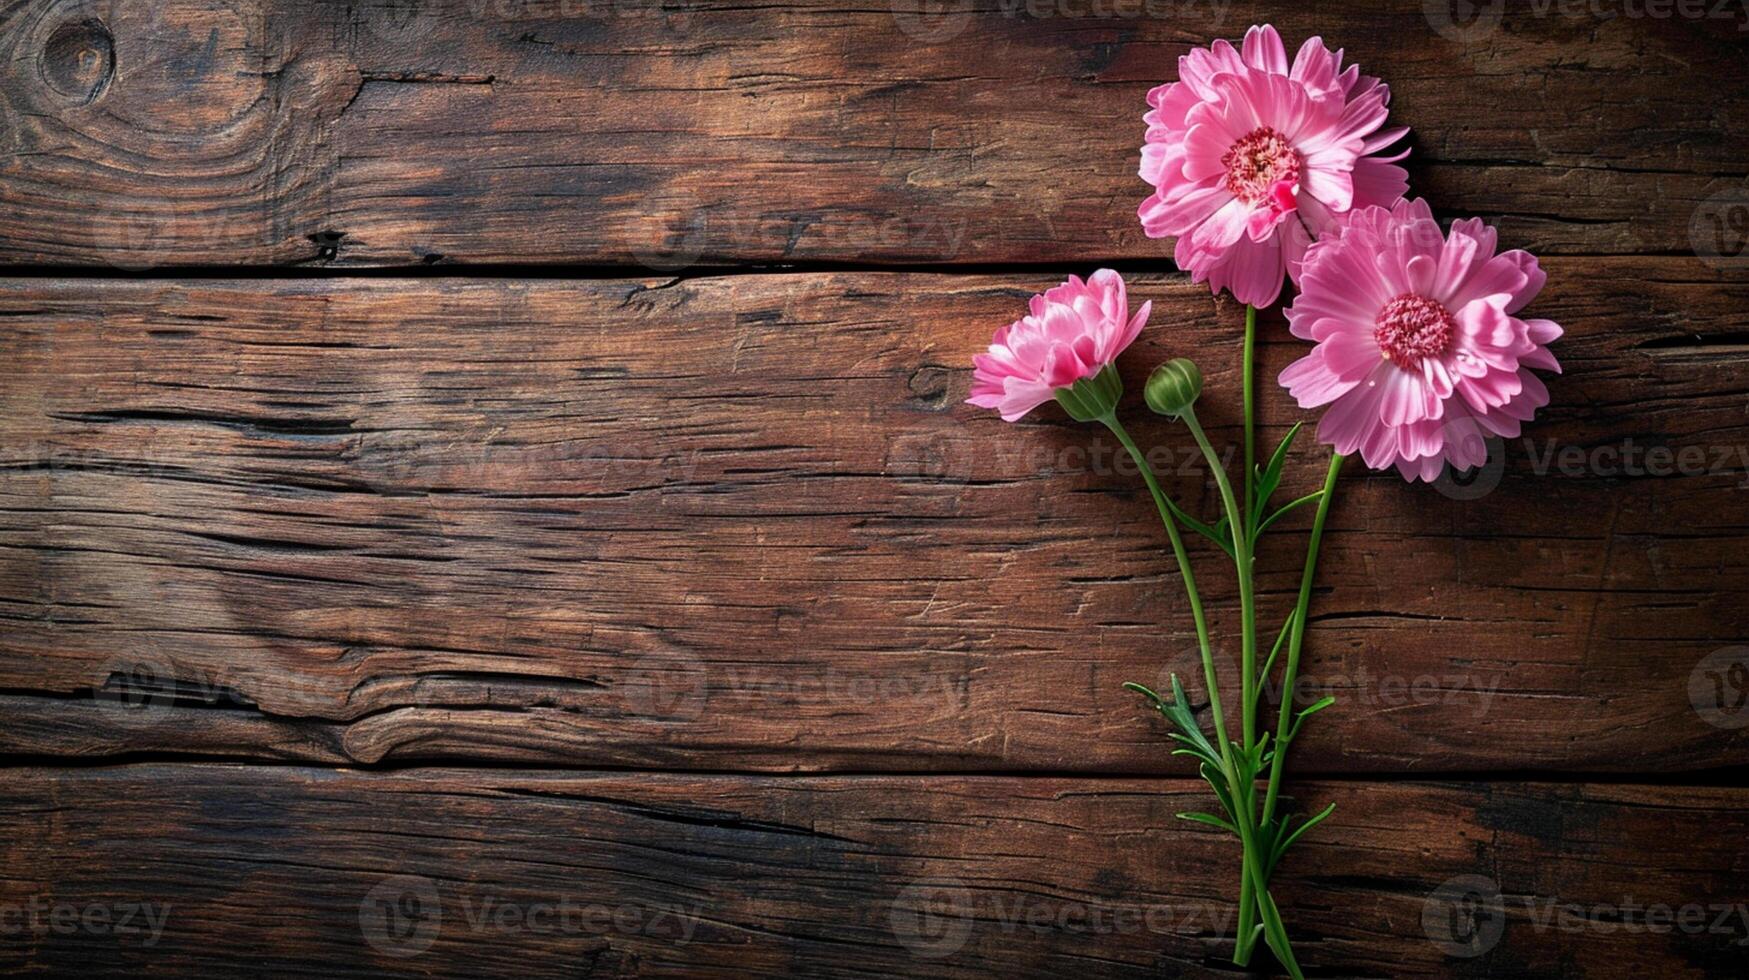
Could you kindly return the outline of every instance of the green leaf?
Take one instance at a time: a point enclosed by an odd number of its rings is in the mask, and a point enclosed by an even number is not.
[[[1158,707],[1164,703],[1163,699],[1155,692],[1144,685],[1134,682],[1125,682],[1122,686],[1126,689],[1140,693],[1149,699]]]
[[[1273,666],[1298,614],[1297,607],[1290,611],[1258,675],[1257,682],[1253,687],[1250,710],[1255,712]]]
[[[1212,763],[1218,768],[1220,764],[1218,752],[1203,733],[1188,705],[1188,699],[1176,675],[1171,675],[1172,697],[1169,701],[1142,685],[1131,682],[1124,684],[1126,688],[1144,694],[1175,728],[1168,737],[1184,746],[1172,754],[1191,754],[1206,763]]]
[[[1313,704],[1297,713],[1286,740],[1291,742],[1297,735],[1306,718],[1334,704],[1337,700],[1332,696],[1326,696]]]
[[[1217,767],[1205,763],[1201,768],[1201,775],[1210,786],[1223,808],[1230,818],[1236,821],[1242,810],[1236,806],[1230,791],[1219,776]]]
[[[1321,490],[1297,499],[1284,506],[1264,520],[1258,528],[1259,534],[1281,518],[1297,508],[1320,499],[1325,491]]]
[[[1177,520],[1221,547],[1231,558],[1234,554],[1234,546],[1229,535],[1222,533],[1217,526],[1211,526],[1193,517],[1187,513],[1168,497],[1163,495],[1161,498]],[[1221,523],[1225,523],[1224,518]]]
[[[1303,426],[1303,422],[1296,422],[1278,445],[1267,464],[1259,476],[1255,494],[1251,522],[1254,527],[1259,525],[1269,499],[1279,484],[1286,456],[1295,438]]]
[[[1237,836],[1239,832],[1232,823],[1210,814],[1198,812],[1183,812],[1175,815],[1178,819],[1205,824],[1231,832]]]
[[[1275,832],[1275,839],[1268,851],[1269,855],[1266,871],[1272,873],[1275,867],[1291,846],[1307,832],[1330,815],[1337,805],[1333,803],[1318,814],[1306,820],[1289,833],[1281,833],[1287,830],[1292,821],[1291,817],[1287,818]]]

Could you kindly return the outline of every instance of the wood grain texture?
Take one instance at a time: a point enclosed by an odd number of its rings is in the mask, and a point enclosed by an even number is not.
[[[1320,31],[1394,89],[1393,121],[1414,127],[1411,184],[1444,212],[1497,218],[1506,241],[1546,253],[1688,253],[1720,214],[1749,208],[1749,78],[1741,11],[1707,0],[1703,16],[1601,15],[1624,5],[1511,4],[1498,25],[1441,22],[1438,2],[1354,0],[1297,5],[1175,0],[931,3],[814,4],[621,0],[390,0],[354,4],[299,0],[11,0],[0,16],[0,263],[98,264],[134,269],[174,265],[501,263],[640,264],[664,270],[698,262],[1047,262],[1166,258],[1166,244],[1143,238],[1132,214],[1146,188],[1136,176],[1145,92],[1170,77],[1185,50],[1272,20],[1292,43]]]
[[[157,282],[17,280],[1,285],[0,676],[7,750],[46,756],[173,752],[370,763],[451,760],[726,769],[1185,772],[1122,681],[1201,676],[1182,594],[1146,496],[1110,441],[1047,410],[1017,426],[963,404],[970,357],[1043,278],[846,273],[658,280]],[[1301,696],[1339,698],[1296,746],[1296,772],[1568,769],[1641,773],[1742,764],[1749,739],[1732,715],[1695,709],[1705,658],[1749,636],[1742,314],[1749,284],[1686,259],[1555,260],[1535,312],[1567,325],[1551,409],[1506,450],[1497,488],[1467,500],[1351,470],[1327,535]],[[1140,411],[1140,378],[1163,357],[1194,352],[1209,378],[1205,415],[1218,442],[1229,445],[1240,312],[1175,276],[1142,276],[1131,295],[1155,301],[1154,323],[1124,362],[1140,432],[1181,501],[1212,515],[1217,497],[1183,433]],[[1288,609],[1305,541],[1303,517],[1265,539],[1260,578],[1266,624]],[[1231,575],[1217,550],[1198,547],[1201,580],[1221,636],[1237,632]],[[1595,452],[1639,447],[1698,464],[1612,476]],[[1304,347],[1265,320],[1262,374],[1271,377]],[[1301,415],[1272,384],[1264,388],[1265,445]],[[1287,485],[1308,490],[1321,476],[1324,453],[1309,443],[1293,454]],[[1570,451],[1598,461],[1570,471],[1543,459]]]
[[[0,841],[8,863],[0,903],[22,927],[0,947],[0,964],[24,972],[309,976],[776,976],[1240,977],[1228,964],[1234,847],[1221,833],[1173,819],[1174,812],[1209,805],[1199,784],[1174,780],[959,777],[772,777],[423,770],[388,775],[278,767],[158,766],[12,772],[0,789]],[[1296,787],[1304,806],[1338,805],[1279,875],[1277,893],[1310,975],[1355,977],[1740,976],[1745,963],[1749,798],[1743,789],[1552,785],[1310,783]],[[115,917],[136,904],[161,928],[122,935],[53,928],[49,908],[100,909]]]

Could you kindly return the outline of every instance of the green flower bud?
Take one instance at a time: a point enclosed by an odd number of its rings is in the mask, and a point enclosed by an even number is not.
[[[1176,358],[1158,366],[1150,376],[1145,386],[1145,400],[1151,411],[1166,416],[1177,417],[1189,410],[1199,396],[1202,388],[1202,377],[1195,363],[1186,358]]]

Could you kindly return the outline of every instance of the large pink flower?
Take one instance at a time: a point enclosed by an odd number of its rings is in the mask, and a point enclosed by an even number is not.
[[[1356,207],[1394,204],[1407,190],[1406,172],[1393,162],[1408,155],[1374,156],[1408,132],[1405,128],[1381,130],[1387,116],[1388,88],[1376,78],[1360,75],[1358,67],[1341,68],[1342,52],[1329,52],[1317,36],[1304,42],[1290,67],[1281,38],[1272,26],[1253,27],[1247,33],[1240,52],[1221,39],[1208,50],[1196,49],[1179,59],[1179,81],[1152,89],[1139,176],[1157,189],[1137,210],[1147,236],[1177,236],[1175,262],[1217,292],[1226,287],[1242,302],[1267,307],[1279,297],[1284,271],[1297,281],[1306,247],[1337,215]]]
[[[1318,438],[1345,455],[1357,452],[1372,469],[1395,465],[1406,479],[1434,480],[1448,461],[1459,470],[1486,462],[1485,437],[1511,437],[1550,399],[1546,387],[1529,369],[1561,370],[1546,346],[1562,335],[1560,326],[1546,319],[1521,319],[1516,315],[1540,290],[1546,278],[1534,257],[1520,249],[1495,255],[1497,233],[1477,219],[1458,221],[1445,236],[1423,200],[1355,211],[1331,227],[1306,254],[1298,296],[1285,312],[1294,336],[1317,343],[1311,352],[1285,369],[1279,379],[1303,408],[1330,405],[1318,427]]]
[[[988,352],[974,357],[974,379],[968,403],[999,410],[1005,421],[1014,421],[1056,396],[1056,389],[1067,387],[1082,379],[1094,377],[1135,340],[1150,314],[1152,303],[1145,303],[1132,317],[1129,313],[1125,281],[1116,271],[1101,268],[1085,282],[1073,275],[1064,283],[1030,299],[1030,314],[996,331]]]

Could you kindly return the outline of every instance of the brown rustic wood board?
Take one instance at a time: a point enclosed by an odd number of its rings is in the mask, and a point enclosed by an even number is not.
[[[1410,181],[1442,217],[1479,215],[1543,258],[1550,282],[1531,310],[1565,325],[1551,402],[1482,483],[1441,490],[1349,468],[1325,540],[1300,693],[1338,697],[1295,746],[1287,792],[1304,812],[1338,804],[1279,871],[1281,904],[1309,976],[1734,977],[1749,973],[1749,735],[1731,685],[1749,637],[1749,14],[1720,4],[1166,3],[691,3],[674,0],[18,0],[0,5],[0,939],[0,972],[64,975],[475,976],[1231,976],[1237,853],[1230,839],[1173,815],[1215,804],[1123,681],[1199,675],[1189,615],[1147,494],[1111,439],[1048,410],[1013,426],[966,404],[970,359],[1036,290],[1110,263],[1155,314],[1122,368],[1138,418],[1142,378],[1164,357],[1197,357],[1214,442],[1235,444],[1241,308],[1188,281],[1134,220],[1143,97],[1188,49],[1270,20],[1292,44],[1317,32],[1392,85],[1392,121],[1412,127]],[[1271,381],[1304,347],[1272,311],[1260,318],[1261,442],[1305,417]],[[1260,557],[1261,608],[1276,623],[1293,603],[1309,520],[1272,528]],[[1181,429],[1140,422],[1170,491],[1207,515],[1219,502]],[[1236,590],[1224,555],[1200,541],[1191,546],[1217,630],[1237,635]],[[1289,458],[1287,484],[1311,489],[1325,458],[1308,440]]]

